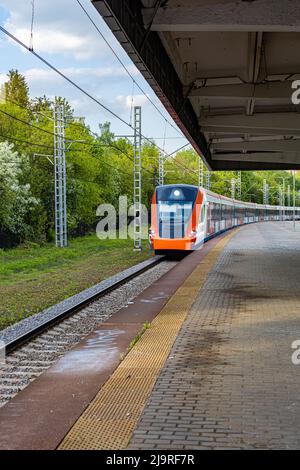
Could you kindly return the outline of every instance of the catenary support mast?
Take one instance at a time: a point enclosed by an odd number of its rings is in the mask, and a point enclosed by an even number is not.
[[[55,236],[56,246],[61,247],[66,247],[68,242],[67,235],[67,212],[66,189],[66,166],[65,143],[65,114],[64,105],[60,104],[55,104],[54,109],[54,162],[55,184]]]
[[[135,106],[134,109],[134,250],[141,250],[142,246],[142,235],[141,212],[141,106]]]

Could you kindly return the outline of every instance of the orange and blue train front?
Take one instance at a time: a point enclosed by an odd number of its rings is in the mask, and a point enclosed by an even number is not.
[[[157,253],[166,252],[170,250],[178,251],[193,250],[198,246],[197,228],[203,199],[203,195],[198,187],[190,185],[164,185],[156,188],[152,198],[151,225],[149,234],[150,246]]]

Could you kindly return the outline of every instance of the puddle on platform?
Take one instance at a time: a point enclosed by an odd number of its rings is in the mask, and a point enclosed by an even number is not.
[[[150,297],[149,299],[145,299],[143,298],[139,301],[142,303],[153,303],[157,301],[162,300],[168,297],[168,295],[163,292],[158,292],[160,293],[156,296]]]
[[[113,329],[111,330],[102,330],[96,331],[92,337],[86,340],[85,344],[79,349],[72,350],[63,357],[52,367],[51,372],[56,373],[75,373],[76,375],[79,373],[100,372],[108,367],[120,357],[120,351],[117,344],[117,339],[126,331],[119,329]]]

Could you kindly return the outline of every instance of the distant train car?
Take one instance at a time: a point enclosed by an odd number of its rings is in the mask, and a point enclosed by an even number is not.
[[[179,251],[189,251],[199,249],[204,242],[218,234],[236,226],[260,221],[293,220],[293,208],[258,204],[239,201],[219,195],[203,188],[191,185],[177,184],[158,186],[155,190],[152,198],[151,219],[151,227],[149,233],[150,247],[158,254]],[[300,218],[300,208],[296,208],[296,219]]]

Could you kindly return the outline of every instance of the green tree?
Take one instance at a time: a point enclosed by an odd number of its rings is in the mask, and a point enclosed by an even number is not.
[[[22,106],[27,107],[29,103],[29,89],[24,76],[18,72],[19,71],[15,69],[11,69],[8,74],[8,81],[4,85],[5,99],[10,102],[16,103]]]
[[[28,165],[28,161],[25,156],[20,156],[17,152],[13,150],[13,145],[6,142],[0,142],[0,197],[1,201],[0,212],[0,232],[2,240],[0,245],[5,246],[5,234],[12,236],[7,238],[6,244],[10,245],[9,238],[15,241],[21,241],[31,236],[32,232],[29,216],[31,212],[39,202],[37,199],[32,196],[30,184],[22,182],[22,177]]]

